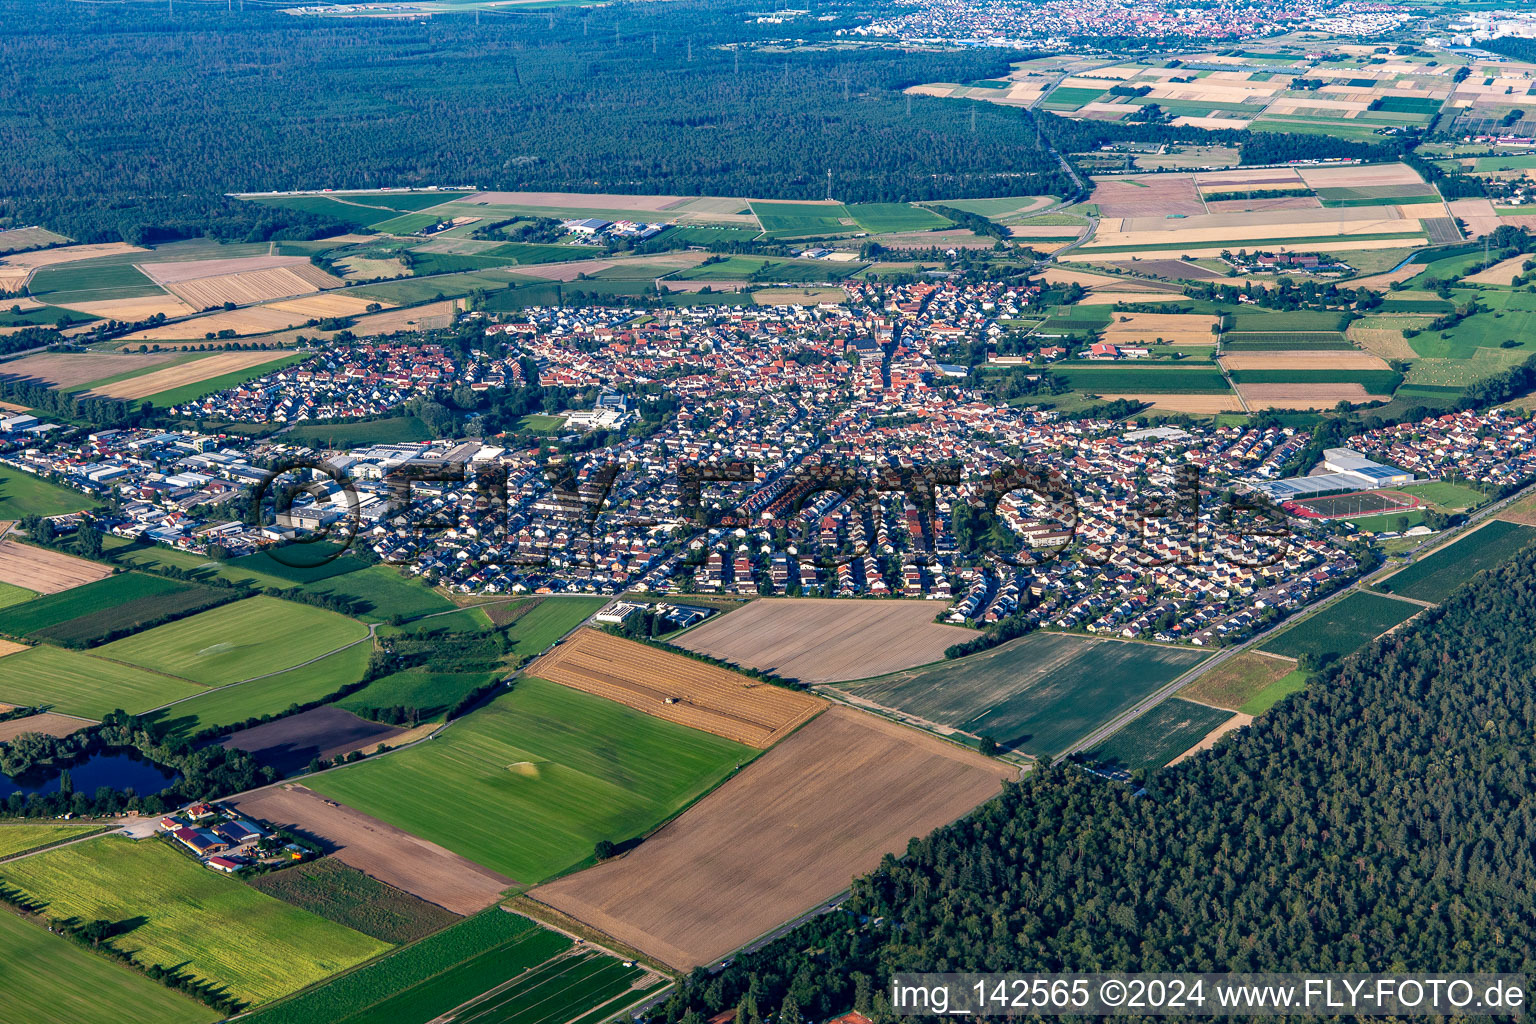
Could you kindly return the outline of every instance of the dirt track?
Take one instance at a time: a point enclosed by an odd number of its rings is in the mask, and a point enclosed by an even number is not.
[[[339,861],[460,915],[467,915],[492,905],[514,882],[445,849],[343,805],[336,804],[299,785],[278,785],[240,797],[232,805],[243,813],[272,824],[293,829],[324,844]]]
[[[531,896],[681,970],[709,963],[839,893],[856,876],[874,869],[885,854],[902,852],[909,841],[959,817],[999,792],[1000,782],[1016,776],[1016,769],[880,718],[840,706],[832,708],[752,764],[626,856],[532,890]]]

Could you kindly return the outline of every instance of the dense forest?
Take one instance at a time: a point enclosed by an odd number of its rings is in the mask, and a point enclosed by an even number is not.
[[[874,874],[857,880],[845,909],[819,917],[711,977],[698,971],[652,1019],[676,1021],[740,1007],[739,1021],[766,1019],[788,1003],[795,1019],[816,1020],[855,1005],[891,1021],[881,994],[893,971],[1037,970],[1248,971],[1532,971],[1536,962],[1536,643],[1536,551],[1468,584],[1437,610],[1339,665],[1213,751],[1151,776],[1143,794],[1061,763],[1037,771],[965,820],[912,843],[904,861],[888,858]]]
[[[313,234],[326,226],[310,218],[229,202],[224,192],[430,184],[591,191],[823,198],[830,169],[836,196],[852,202],[1068,191],[1071,184],[1025,112],[965,101],[903,96],[901,87],[929,80],[967,81],[1005,73],[1018,54],[999,50],[908,52],[835,44],[831,24],[758,25],[742,1],[697,0],[438,17],[425,20],[300,18],[269,9],[226,10],[225,5],[78,4],[54,0],[0,0],[0,204],[11,223],[40,222],[85,239],[201,233],[253,238]],[[789,35],[817,45],[769,45]]]

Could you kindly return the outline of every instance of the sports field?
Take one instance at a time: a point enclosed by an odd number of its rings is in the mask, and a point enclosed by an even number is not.
[[[1479,572],[1493,567],[1512,557],[1536,540],[1536,528],[1495,520],[1458,540],[1437,550],[1389,577],[1379,585],[1378,589],[1417,600],[1436,602],[1443,601],[1458,587]]]
[[[98,720],[117,708],[136,713],[201,692],[203,688],[185,680],[45,644],[5,657],[3,678],[0,682],[0,701],[21,705],[45,706],[54,711]]]
[[[1132,770],[1161,768],[1174,758],[1200,741],[1204,736],[1233,718],[1233,713],[1173,696],[1136,718],[1092,750],[1085,752],[1084,757],[1107,768]]]
[[[1103,723],[1206,658],[1208,652],[1055,633],[1034,633],[989,651],[843,687],[853,696],[944,727],[991,738],[1004,747],[1034,754],[1056,754]]]
[[[538,679],[524,678],[487,707],[455,723],[429,743],[313,778],[311,785],[317,791],[424,838],[523,883],[533,883],[590,858],[597,840],[621,842],[637,837],[716,784],[756,754],[751,748],[651,717],[610,701]]]
[[[102,657],[156,669],[204,684],[221,685],[289,669],[368,636],[363,624],[336,613],[261,595],[226,605],[119,640],[100,648],[97,653]]]
[[[43,924],[25,920],[8,911],[0,914],[0,1001],[7,1019],[19,1022],[57,1021],[72,1024],[122,1024],[125,1007],[131,1007],[136,1019],[164,1024],[202,1024],[218,1019],[219,1013],[130,969],[84,949],[60,936],[50,934]]]
[[[296,704],[302,705],[325,697],[363,677],[371,652],[369,644],[356,644],[309,664],[271,676],[207,692],[153,714],[152,721],[162,728],[178,734],[190,735],[212,727],[237,725],[253,718],[279,713]]]
[[[17,520],[29,515],[53,516],[83,510],[96,504],[91,498],[81,492],[54,484],[28,473],[6,466],[0,466],[0,520]]]
[[[1353,653],[1376,637],[1421,611],[1421,606],[1366,592],[1355,592],[1260,645],[1264,651],[1295,658],[1310,654],[1321,663]]]
[[[105,837],[0,865],[0,882],[48,903],[51,916],[132,923],[131,930],[112,941],[121,948],[132,950],[138,963],[178,967],[249,1002],[262,1002],[295,990],[385,951],[388,945],[263,894],[235,879],[210,870],[158,840],[137,842],[117,837]]]

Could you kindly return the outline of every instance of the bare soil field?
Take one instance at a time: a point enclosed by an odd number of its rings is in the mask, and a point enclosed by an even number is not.
[[[1193,216],[1205,214],[1205,209],[1194,186],[1194,177],[1182,173],[1141,177],[1095,179],[1091,202],[1098,205],[1103,216],[1109,218],[1165,216],[1171,214]]]
[[[1144,259],[1137,261],[1135,269],[1139,272],[1152,274],[1163,277],[1197,280],[1213,280],[1221,278],[1220,274],[1194,263],[1178,259]],[[1183,298],[1182,293],[1176,293],[1174,297]]]
[[[1117,313],[1106,328],[1103,341],[1120,345],[1152,344],[1161,338],[1162,342],[1185,345],[1215,345],[1216,335],[1212,329],[1217,322],[1214,316],[1198,314]]]
[[[1279,197],[1238,200],[1224,200],[1208,199],[1206,205],[1210,212],[1214,214],[1253,212],[1267,212],[1279,210],[1312,209],[1322,209],[1321,201],[1315,197]]]
[[[13,540],[0,540],[0,580],[42,594],[58,593],[111,575],[110,567],[59,552],[23,544]]]
[[[0,639],[0,658],[22,651],[29,649],[28,645],[8,640]],[[0,711],[7,710],[6,708],[0,707]]]
[[[681,970],[711,962],[835,895],[856,876],[874,869],[886,853],[902,853],[910,839],[955,820],[998,792],[1002,781],[1016,776],[1016,769],[880,718],[836,706],[750,765],[627,855],[532,890],[531,896]]]
[[[305,317],[319,319],[356,316],[364,313],[369,305],[378,301],[344,294],[326,293],[271,303],[269,308]],[[393,303],[377,302],[382,308],[392,308]]]
[[[814,305],[820,303],[839,303],[845,300],[846,296],[842,289],[834,287],[828,288],[784,288],[762,289],[752,293],[753,301],[758,305],[770,306],[785,305]]]
[[[106,385],[89,393],[97,396],[121,399],[139,399],[186,385],[196,383],[229,373],[253,367],[282,358],[283,354],[270,351],[238,351],[220,353],[197,359]]]
[[[1222,190],[1252,190],[1256,187],[1271,186],[1278,188],[1300,187],[1301,183],[1299,175],[1290,170],[1269,168],[1259,169],[1237,168],[1238,169],[1197,173],[1195,177],[1196,185],[1206,192]]]
[[[1063,285],[1078,284],[1087,289],[1102,289],[1120,292],[1166,292],[1166,286],[1160,288],[1156,283],[1054,267],[1048,267],[1042,275],[1046,282],[1053,285]],[[1183,298],[1182,293],[1175,297]]]
[[[333,706],[324,706],[232,733],[221,741],[221,746],[248,751],[259,763],[274,767],[282,777],[304,769],[313,758],[329,759],[363,747],[389,741],[402,734],[405,730],[373,722]]]
[[[1357,403],[1375,400],[1387,401],[1391,396],[1373,396],[1366,393],[1362,385],[1354,383],[1283,384],[1239,384],[1236,389],[1250,408],[1295,409],[1330,409],[1342,400]]]
[[[1189,126],[1211,130],[1240,130],[1248,128],[1253,123],[1251,119],[1238,117],[1224,116],[1192,116],[1186,115],[1175,118],[1172,124],[1177,127]]]
[[[0,743],[8,743],[25,734],[32,733],[57,737],[67,736],[87,726],[95,724],[95,720],[54,713],[44,713],[0,722]]]
[[[1386,291],[1394,283],[1406,280],[1417,275],[1423,271],[1423,265],[1410,264],[1388,272],[1348,280],[1347,285],[1352,288],[1369,288],[1380,291]]]
[[[235,276],[239,274],[301,265],[312,266],[306,257],[298,256],[286,256],[264,255],[247,257],[138,264],[139,269],[159,285],[168,286],[201,279]]]
[[[1413,169],[1403,164],[1394,164],[1309,167],[1298,168],[1298,172],[1307,186],[1312,188],[1345,187],[1363,187],[1385,185],[1416,185],[1423,184],[1422,180]]]
[[[1100,396],[1107,401],[1122,399],[1153,404],[1154,408],[1167,411],[1203,415],[1224,412],[1242,412],[1242,405],[1234,395],[1184,395],[1161,393],[1113,393]]]
[[[446,196],[444,201],[482,205],[508,205],[648,211],[661,212],[699,197],[668,195],[634,195],[549,192],[523,192],[489,191],[475,193],[467,196],[457,195]]]
[[[974,630],[933,622],[942,607],[929,601],[808,599],[762,599],[711,620],[677,638],[678,647],[812,684],[844,681],[888,673],[940,660],[946,647],[975,637]]]
[[[408,275],[409,271],[400,259],[370,259],[359,256],[348,256],[337,261],[337,265],[342,268],[344,279],[351,281],[402,277]]]
[[[119,354],[115,353],[46,353],[0,362],[0,379],[24,380],[59,388],[67,388],[136,370],[152,368],[176,358],[174,353]]]
[[[1461,199],[1450,201],[1447,205],[1451,215],[1466,222],[1468,232],[1473,238],[1493,232],[1504,222],[1505,218],[1500,217],[1495,210],[1491,201],[1484,199]]]
[[[299,268],[277,267],[226,275],[197,278],[166,286],[195,309],[205,309],[229,302],[239,305],[249,305],[272,300],[312,294],[318,289],[338,287],[342,282],[327,275],[324,283],[311,282],[313,275],[296,272]],[[303,266],[316,270],[307,263]]]
[[[60,235],[41,227],[24,227],[0,230],[0,252],[13,252],[68,241],[67,236]]]
[[[1378,356],[1366,352],[1337,350],[1296,350],[1282,351],[1248,352],[1224,355],[1219,360],[1227,370],[1305,369],[1390,370],[1390,366]]]
[[[289,784],[258,790],[232,802],[240,813],[293,831],[322,845],[332,857],[366,874],[461,915],[469,915],[495,903],[514,882],[441,847],[346,806],[335,803],[302,786]]]
[[[1173,758],[1168,764],[1173,765],[1201,751],[1210,749],[1226,734],[1251,724],[1254,716],[1237,712],[1233,716],[1208,733],[1192,747]]]
[[[591,629],[581,629],[526,668],[527,674],[618,702],[657,717],[763,749],[773,746],[826,707],[823,700],[670,652]]]
[[[157,314],[162,314],[168,318],[178,318],[192,315],[197,310],[170,295],[74,303],[66,308],[128,323],[145,320]]]
[[[1523,265],[1531,260],[1531,256],[1522,254],[1497,263],[1478,273],[1464,279],[1464,283],[1478,285],[1489,285],[1510,286],[1516,277],[1523,273]]]

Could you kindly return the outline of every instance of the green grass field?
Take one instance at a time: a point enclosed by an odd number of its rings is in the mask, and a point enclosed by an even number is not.
[[[54,265],[40,268],[34,272],[28,284],[30,294],[52,304],[67,306],[74,303],[162,295],[164,291],[134,266],[102,258]]]
[[[8,466],[0,466],[0,520],[9,519],[14,520],[30,515],[52,516],[84,510],[98,503],[81,492],[55,484]]]
[[[1267,332],[1254,331],[1248,332],[1223,334],[1221,347],[1226,351],[1327,350],[1352,350],[1353,346],[1343,334],[1338,332]]]
[[[233,569],[248,570],[301,584],[327,579],[364,568],[370,563],[354,553],[340,551],[337,544],[321,541],[311,544],[290,544],[278,549],[263,550],[231,560],[228,564]]]
[[[31,591],[12,584],[0,582],[0,610],[32,600],[39,595]]]
[[[1001,745],[1033,754],[1057,754],[1110,718],[1205,659],[1209,653],[1195,650],[1093,639],[1067,634],[1039,632],[976,655],[901,672],[860,683],[843,684],[853,695],[976,735],[989,736]]]
[[[0,612],[0,631],[13,636],[87,640],[117,629],[125,629],[185,609],[201,607],[224,597],[213,589],[137,572],[117,574]]]
[[[1426,483],[1411,485],[1400,489],[1444,510],[1459,510],[1474,509],[1488,501],[1486,495],[1470,486],[1444,481],[1434,481]]]
[[[841,204],[801,202],[751,202],[749,207],[769,237],[782,237],[828,235],[851,232],[859,229],[849,210]]]
[[[1058,363],[1051,366],[1049,372],[1067,383],[1074,390],[1098,393],[1228,393],[1230,389],[1220,371],[1209,364],[1198,364],[1187,366],[1160,366],[1155,364],[1067,365]]]
[[[109,536],[104,538],[104,548],[109,559],[120,565],[152,569],[162,567],[175,568],[189,573],[196,579],[221,579],[241,585],[262,588],[288,589],[298,584],[294,581],[260,570],[248,565],[240,566],[215,560],[202,555],[154,545],[140,545],[122,538]]]
[[[646,974],[642,968],[626,965],[612,957],[589,950],[549,961],[520,977],[509,987],[478,999],[454,1018],[462,1024],[543,1024],[555,1020],[586,1021],[574,1015],[589,1012],[595,1020],[607,1020],[613,1013],[665,984],[655,980],[647,987],[636,990],[635,985]]]
[[[1278,370],[1231,370],[1231,377],[1237,384],[1304,383],[1358,383],[1370,394],[1391,395],[1403,379],[1403,375],[1391,370]]]
[[[44,705],[57,712],[97,719],[118,708],[135,714],[203,691],[201,687],[160,673],[46,645],[40,645],[29,650],[5,657],[3,678],[0,682],[0,701],[21,705]]]
[[[388,945],[258,892],[240,881],[210,870],[158,840],[137,842],[116,837],[106,837],[0,865],[0,881],[47,903],[50,916],[135,922],[131,930],[111,941],[120,948],[132,950],[139,963],[176,966],[227,990],[239,999],[257,1003],[289,993],[385,951]]]
[[[1309,654],[1321,662],[1349,655],[1367,644],[1376,637],[1421,611],[1421,606],[1365,592],[1355,592],[1318,613],[1302,621],[1262,644],[1261,649],[1268,652],[1296,658]]]
[[[371,708],[405,707],[419,709],[423,722],[442,715],[464,696],[504,675],[501,671],[436,672],[427,667],[419,666],[382,677],[369,683],[365,688],[340,700],[336,706],[355,712]]]
[[[847,213],[852,215],[861,227],[872,234],[931,230],[951,226],[954,222],[933,211],[904,203],[865,203],[845,206]]]
[[[1291,694],[1305,689],[1308,673],[1296,669],[1265,687],[1242,704],[1238,710],[1243,713],[1256,716],[1265,712]]]
[[[1192,701],[1232,710],[1239,708],[1261,691],[1293,670],[1293,664],[1287,660],[1265,656],[1255,651],[1245,651],[1204,672],[1188,686],[1179,691],[1180,696]]]
[[[415,579],[402,576],[398,569],[385,565],[375,565],[336,577],[302,585],[301,590],[311,593],[347,599],[353,602],[352,613],[365,622],[383,622],[395,617],[412,618],[431,613],[452,610],[455,604]]]
[[[1245,310],[1227,315],[1223,326],[1225,331],[1240,332],[1338,332],[1344,329],[1344,315],[1340,313],[1307,310],[1262,312]]]
[[[430,433],[420,419],[414,416],[400,416],[381,419],[348,423],[322,424],[303,424],[284,434],[284,440],[292,443],[328,449],[336,449],[395,443],[430,440]]]
[[[492,908],[332,981],[246,1018],[247,1024],[414,1024],[427,1021],[572,948],[571,938],[541,928],[525,918]]]
[[[549,435],[558,431],[565,421],[565,417],[556,415],[538,414],[529,414],[518,419],[517,430],[539,435]]]
[[[397,626],[385,625],[379,628],[378,635],[383,638],[401,635],[411,635],[446,631],[450,633],[476,632],[491,629],[493,624],[485,611],[472,607],[449,613],[423,618]]]
[[[208,728],[237,725],[251,718],[282,712],[291,706],[321,699],[363,678],[371,652],[369,644],[356,644],[309,664],[279,674],[202,694],[155,713],[150,719],[162,728],[181,735],[191,735]]]
[[[1207,734],[1233,717],[1231,712],[1172,697],[1132,721],[1084,756],[1107,767],[1131,770],[1159,768],[1200,741]]]
[[[518,619],[508,632],[514,643],[512,654],[516,657],[523,657],[540,653],[601,608],[607,599],[600,597],[570,596],[547,597],[536,607]]]
[[[229,604],[110,643],[97,651],[101,657],[155,669],[206,684],[221,685],[293,667],[367,636],[366,626],[350,618],[317,608],[262,596]]]
[[[103,826],[91,824],[0,824],[0,859],[62,841],[76,838],[101,830]]]
[[[642,834],[715,785],[757,753],[745,746],[641,714],[621,705],[538,679],[524,678],[487,707],[455,723],[431,742],[312,778],[310,785],[321,793],[432,841],[527,885],[589,860],[597,840],[624,841]]]
[[[65,938],[49,933],[42,924],[24,920],[8,911],[0,914],[0,997],[6,1019],[18,1022],[66,1022],[70,1024],[121,1024],[125,1019],[125,1007],[131,1007],[132,1019],[161,1024],[206,1024],[219,1018],[219,1013],[131,970],[77,946]]]
[[[1381,583],[1378,589],[1422,601],[1441,602],[1476,573],[1493,567],[1512,557],[1536,540],[1536,529],[1496,519],[1459,540],[1416,561]]]
[[[458,915],[373,878],[332,858],[328,857],[250,878],[249,885],[263,893],[384,942],[399,944],[418,940],[458,921]]]
[[[342,223],[358,226],[372,226],[394,218],[404,211],[419,210],[443,204],[456,196],[452,193],[401,193],[397,194],[364,194],[255,197],[251,201],[261,204],[310,213]]]
[[[433,213],[406,213],[371,225],[377,231],[398,235],[410,235],[439,223],[445,215]]]

